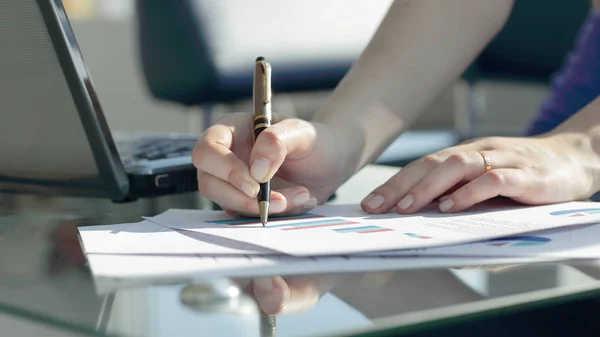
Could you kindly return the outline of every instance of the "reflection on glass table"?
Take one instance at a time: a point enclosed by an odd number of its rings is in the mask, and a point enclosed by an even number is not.
[[[384,322],[389,324],[393,317],[399,326],[439,320],[457,315],[478,313],[505,307],[518,306],[588,291],[597,292],[598,282],[588,273],[596,268],[590,263],[571,266],[564,264],[546,264],[484,266],[472,269],[426,269],[389,272],[302,276],[231,280],[220,280],[210,283],[161,285],[120,289],[106,297],[104,310],[99,317],[99,331],[145,336],[194,336],[201,331],[201,335],[220,336],[351,336],[355,332],[376,329]],[[278,314],[273,316],[264,316],[265,312]]]
[[[547,299],[565,298],[572,295],[593,298],[599,285],[600,265],[595,261],[530,263],[513,265],[463,267],[457,262],[455,268],[435,268],[425,265],[402,270],[361,273],[302,275],[269,278],[217,279],[204,283],[181,280],[167,284],[159,284],[150,280],[142,285],[117,287],[113,293],[98,293],[78,241],[77,226],[84,224],[106,224],[139,221],[140,215],[148,215],[143,202],[119,205],[97,200],[26,197],[12,198],[3,194],[0,205],[0,313],[14,318],[1,321],[4,332],[19,328],[33,331],[41,326],[50,330],[58,328],[79,335],[106,335],[150,337],[193,336],[262,336],[272,335],[292,337],[351,336],[361,331],[390,326],[411,326],[443,320],[448,317],[486,312],[495,308],[534,304]],[[366,192],[355,187],[366,189],[379,183],[372,178],[384,179],[395,171],[356,175],[354,187],[347,185],[339,190],[337,202],[355,202]],[[158,201],[159,209],[196,207],[187,198]],[[277,314],[273,317],[264,316],[263,312]]]

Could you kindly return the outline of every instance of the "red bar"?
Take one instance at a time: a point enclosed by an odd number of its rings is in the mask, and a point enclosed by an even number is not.
[[[392,231],[392,229],[389,229],[383,228],[381,229],[377,229],[364,231],[358,232],[356,232],[360,234],[369,233],[374,233],[379,232]]]
[[[344,225],[353,224],[358,224],[360,223],[352,222],[340,222],[338,223],[324,224],[309,226],[295,227],[283,228],[280,230],[293,230],[310,229],[315,228],[328,227]]]

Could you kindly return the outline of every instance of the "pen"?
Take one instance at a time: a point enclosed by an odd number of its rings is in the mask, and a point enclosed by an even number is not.
[[[262,131],[271,125],[271,69],[270,64],[266,61],[264,57],[257,57],[255,64],[253,89],[254,117],[253,121],[254,133],[254,139],[256,140]],[[260,188],[258,196],[260,218],[263,228],[267,224],[270,199],[270,180],[260,184]]]
[[[259,325],[260,331],[260,337],[275,337],[277,329],[276,328],[276,317],[271,315],[266,315],[261,309]]]

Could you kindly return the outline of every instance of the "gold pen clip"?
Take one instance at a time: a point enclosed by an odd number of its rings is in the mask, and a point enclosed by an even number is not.
[[[271,91],[271,66],[263,57],[259,57],[256,63],[257,67],[260,67],[260,72],[262,79],[263,103],[266,104],[270,103],[272,94]]]
[[[268,61],[263,57],[256,58],[254,77],[254,115],[255,129],[270,126],[271,120],[271,100],[272,96],[271,87],[271,67]]]

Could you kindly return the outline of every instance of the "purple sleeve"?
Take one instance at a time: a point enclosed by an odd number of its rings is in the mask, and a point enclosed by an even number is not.
[[[582,26],[573,50],[569,54],[559,72],[552,77],[550,95],[542,104],[539,113],[528,130],[529,136],[547,132],[553,129],[600,95],[600,12],[591,12]]]

